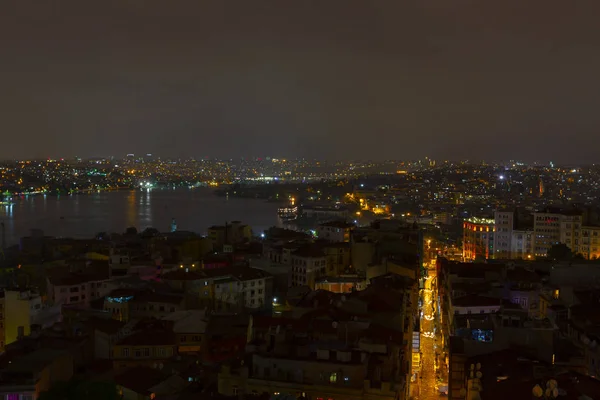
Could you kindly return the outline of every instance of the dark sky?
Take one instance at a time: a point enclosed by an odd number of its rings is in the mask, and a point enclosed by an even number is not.
[[[600,135],[600,0],[339,0],[236,0],[73,0],[53,1],[3,0],[0,13],[0,135],[0,158],[98,156],[149,152],[165,156],[263,156],[371,159],[433,157],[507,160],[511,158],[563,162],[599,162]]]

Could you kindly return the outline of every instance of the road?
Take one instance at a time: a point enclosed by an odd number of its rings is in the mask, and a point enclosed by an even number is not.
[[[421,400],[441,398],[447,398],[441,395],[438,388],[436,352],[436,341],[435,336],[440,334],[435,332],[434,322],[437,317],[433,300],[435,295],[432,283],[435,276],[435,268],[429,271],[429,279],[426,280],[422,291],[423,303],[423,311],[420,323],[421,335],[420,344],[421,354],[421,373],[418,381],[419,393],[415,398]]]

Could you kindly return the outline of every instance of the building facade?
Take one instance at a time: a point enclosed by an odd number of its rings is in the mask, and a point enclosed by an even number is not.
[[[579,247],[581,254],[587,259],[594,260],[600,258],[600,227],[584,226],[581,232],[581,243]]]
[[[495,242],[495,249],[494,258],[501,259],[507,259],[512,257],[512,234],[514,226],[514,212],[510,211],[496,211],[494,214],[495,236],[494,240]]]
[[[512,230],[511,247],[511,259],[532,259],[534,255],[534,239],[535,235],[533,230]]]
[[[474,261],[478,259],[487,259],[494,258],[495,252],[495,220],[493,219],[472,217],[465,220],[463,224],[463,259],[466,261]]]

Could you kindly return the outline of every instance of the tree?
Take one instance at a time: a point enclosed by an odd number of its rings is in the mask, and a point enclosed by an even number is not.
[[[547,254],[548,258],[555,260],[560,261],[570,260],[574,258],[574,255],[570,248],[564,243],[559,243],[554,245],[548,250]]]
[[[116,400],[119,398],[115,384],[110,382],[81,380],[74,379],[68,382],[59,382],[53,385],[49,391],[41,393],[39,399],[42,400],[78,400],[82,399],[91,400]]]
[[[71,399],[102,400],[116,400],[119,398],[115,384],[110,382],[96,381],[83,381],[76,386],[72,392]]]
[[[144,229],[141,234],[142,237],[147,238],[153,237],[159,235],[160,232],[155,228],[151,227],[147,227],[149,228]]]
[[[126,236],[127,235],[133,236],[138,234],[138,232],[137,228],[132,226],[133,227],[128,227],[125,232]]]

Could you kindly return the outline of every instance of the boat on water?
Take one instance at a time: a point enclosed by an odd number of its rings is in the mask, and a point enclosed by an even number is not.
[[[286,206],[284,207],[279,207],[277,213],[278,211],[278,216],[283,220],[285,221],[294,220],[298,217],[298,207],[296,206]]]

